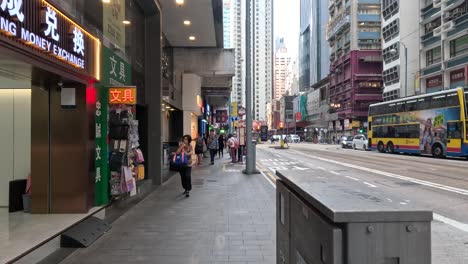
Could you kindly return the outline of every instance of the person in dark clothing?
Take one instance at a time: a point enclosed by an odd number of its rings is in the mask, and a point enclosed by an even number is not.
[[[177,149],[176,154],[178,154],[185,153],[188,160],[187,165],[188,166],[181,167],[179,171],[181,178],[182,186],[185,190],[184,193],[186,197],[190,197],[190,192],[192,188],[191,178],[192,164],[191,156],[193,153],[193,149],[191,145],[191,143],[192,139],[190,135],[184,135],[182,140],[179,144],[179,148]]]
[[[214,130],[210,131],[210,135],[208,139],[208,147],[210,151],[211,165],[214,165],[214,158],[215,156],[218,152],[218,139],[214,131],[212,131]]]
[[[224,135],[221,134],[218,139],[218,157],[224,157],[225,140]]]

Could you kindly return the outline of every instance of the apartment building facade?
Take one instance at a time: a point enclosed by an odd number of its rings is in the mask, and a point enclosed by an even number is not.
[[[420,87],[422,93],[429,93],[463,86],[467,84],[468,46],[468,0],[420,0],[421,9],[420,16],[421,32],[420,55],[421,75],[419,83]]]
[[[337,119],[329,122],[329,126],[343,134],[355,134],[361,126],[366,126],[369,105],[382,100],[382,71],[381,14],[381,0],[329,0],[329,20],[326,33],[330,49],[329,99],[331,107],[330,111],[336,113]]]
[[[420,1],[382,0],[382,41],[383,63],[383,79],[384,83],[383,100],[386,101],[421,93],[419,87],[416,87],[419,69],[420,60],[419,56],[420,34],[419,16],[414,14],[414,10],[420,10]]]

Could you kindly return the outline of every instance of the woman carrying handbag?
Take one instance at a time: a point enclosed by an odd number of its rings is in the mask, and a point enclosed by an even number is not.
[[[190,197],[190,192],[192,188],[191,178],[192,164],[192,158],[193,150],[191,144],[192,139],[190,135],[184,135],[181,142],[179,143],[179,147],[176,152],[176,156],[180,155],[180,159],[183,161],[179,169],[179,171],[181,178],[182,186],[185,190],[184,193],[186,197]]]

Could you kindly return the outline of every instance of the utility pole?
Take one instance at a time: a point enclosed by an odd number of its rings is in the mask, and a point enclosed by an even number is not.
[[[246,0],[246,142],[247,150],[246,169],[242,172],[248,175],[253,174],[257,174],[258,172],[256,169],[256,158],[255,147],[252,142],[252,71],[251,66],[252,56],[251,44],[252,40],[251,35],[251,15],[252,5],[251,7],[252,0]],[[255,12],[252,12],[252,17],[254,21],[255,18]]]

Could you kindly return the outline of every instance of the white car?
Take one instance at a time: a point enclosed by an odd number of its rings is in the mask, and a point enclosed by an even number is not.
[[[354,137],[352,144],[353,149],[359,149],[368,150],[369,148],[368,144],[368,140],[366,136],[362,134],[359,134]]]
[[[289,142],[300,143],[301,141],[300,137],[298,135],[294,134],[293,135],[289,135],[288,140]]]

